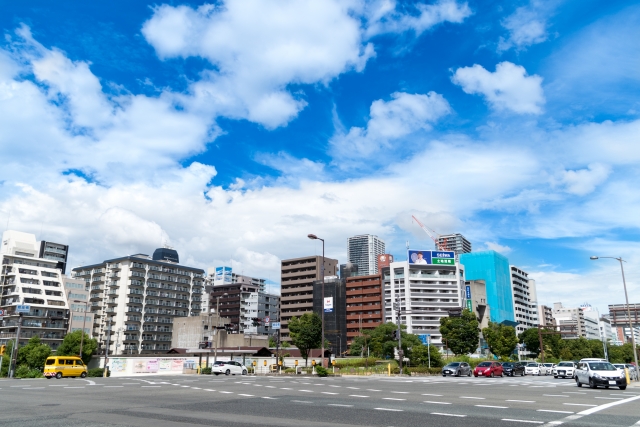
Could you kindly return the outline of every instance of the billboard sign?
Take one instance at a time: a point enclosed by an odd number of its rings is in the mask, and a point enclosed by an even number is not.
[[[329,313],[333,312],[333,297],[325,297],[324,300],[324,311],[325,313]]]
[[[408,256],[409,264],[414,265],[455,265],[455,253],[448,251],[439,251],[417,250],[408,250]]]
[[[280,322],[272,322],[271,325],[271,329],[281,329]]]
[[[466,302],[466,308],[471,312],[473,312],[472,305],[472,301],[469,299],[467,299]]]
[[[214,286],[232,283],[232,267],[216,267],[214,277]]]
[[[29,313],[30,311],[30,306],[28,305],[17,305],[16,308],[16,312],[19,313]]]
[[[465,289],[466,294],[466,298],[467,300],[471,300],[471,290],[469,285],[467,285]]]

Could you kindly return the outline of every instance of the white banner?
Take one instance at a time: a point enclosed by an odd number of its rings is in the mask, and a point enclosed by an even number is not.
[[[333,297],[327,297],[325,298],[324,299],[324,311],[325,313],[329,313],[333,311]]]

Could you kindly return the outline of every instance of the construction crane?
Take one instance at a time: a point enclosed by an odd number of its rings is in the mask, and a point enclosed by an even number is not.
[[[427,234],[434,242],[437,248],[442,251],[447,251],[447,242],[445,238],[442,244],[439,241],[439,236],[435,231],[428,228],[423,224],[414,216],[412,215],[413,221],[414,219],[417,223]]]

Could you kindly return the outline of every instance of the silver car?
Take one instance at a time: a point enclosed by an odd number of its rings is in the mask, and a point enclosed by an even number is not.
[[[442,368],[442,376],[446,377],[446,376],[450,375],[455,376],[471,376],[471,369],[469,364],[465,362],[451,362]]]

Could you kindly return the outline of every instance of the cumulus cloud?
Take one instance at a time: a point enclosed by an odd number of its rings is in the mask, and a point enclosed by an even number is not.
[[[528,5],[517,8],[513,14],[504,19],[501,23],[503,27],[509,31],[509,35],[506,39],[501,37],[499,41],[498,48],[499,52],[505,51],[513,47],[517,49],[521,49],[531,45],[543,42],[548,39],[546,20],[551,8],[550,2],[545,2],[534,0]]]
[[[563,171],[561,179],[561,183],[565,185],[565,190],[569,193],[582,196],[590,193],[600,184],[606,180],[610,173],[610,167],[598,163],[589,165],[589,167],[585,169]]]
[[[492,107],[497,110],[509,110],[521,114],[541,114],[545,99],[541,84],[543,79],[537,75],[528,76],[524,67],[506,61],[496,65],[496,71],[492,73],[476,63],[471,67],[458,68],[452,78],[453,83],[460,85],[466,94],[482,94]]]
[[[346,133],[340,132],[333,137],[330,142],[333,154],[342,160],[349,159],[367,159],[382,149],[390,146],[391,142],[420,130],[430,130],[433,123],[451,111],[449,104],[442,95],[432,92],[426,94],[412,94],[400,92],[392,93],[390,101],[377,100],[372,103],[370,109],[370,117],[365,128],[353,127]]]
[[[499,243],[493,242],[485,242],[485,245],[488,250],[492,250],[502,254],[505,255],[509,254],[512,250],[512,248],[508,246],[504,245],[500,245]]]

